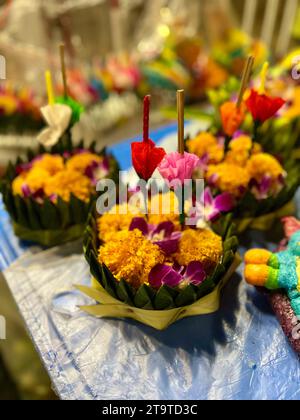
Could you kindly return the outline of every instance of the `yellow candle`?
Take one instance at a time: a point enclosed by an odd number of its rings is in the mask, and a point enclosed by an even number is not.
[[[265,94],[265,89],[267,74],[269,67],[269,63],[267,62],[265,63],[264,64],[260,74],[261,83],[259,91],[260,94]]]
[[[54,105],[55,101],[53,89],[52,79],[51,74],[51,73],[48,69],[45,74],[46,84],[48,97],[48,101],[49,105]]]

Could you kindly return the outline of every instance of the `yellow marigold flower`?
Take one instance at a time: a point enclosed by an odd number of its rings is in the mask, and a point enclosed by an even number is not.
[[[56,174],[64,169],[64,161],[62,157],[58,155],[44,154],[41,159],[36,160],[33,164],[33,167],[42,169],[48,172],[51,176]]]
[[[12,183],[12,187],[13,195],[18,195],[23,196],[22,187],[25,184],[26,178],[25,172],[14,179]]]
[[[76,171],[66,169],[49,178],[45,186],[45,192],[47,196],[57,195],[61,197],[64,201],[69,202],[70,200],[71,193],[78,198],[84,201],[88,201],[92,193],[93,187],[91,183],[89,178]]]
[[[231,141],[229,145],[229,150],[226,156],[226,157],[225,161],[229,163],[234,164],[241,166],[244,166],[247,162],[251,153],[252,145],[253,144],[251,138],[245,135],[243,135]]]
[[[22,187],[25,183],[28,186],[32,193],[44,188],[49,178],[49,173],[43,169],[39,168],[32,168],[29,172],[23,173],[14,179],[12,185],[13,195],[19,195],[23,196]]]
[[[171,221],[174,225],[176,230],[180,230],[179,213],[179,205],[177,197],[174,192],[170,192],[165,194],[159,194],[151,198],[151,202],[149,203],[148,216],[148,222],[151,224],[156,225],[166,221]]]
[[[241,150],[245,150],[250,151],[252,147],[252,140],[249,136],[245,135],[242,135],[232,140],[229,145],[229,149],[233,151]]]
[[[175,260],[182,266],[186,266],[190,263],[196,261],[200,262],[204,265],[205,269],[209,271],[213,270],[220,260],[223,252],[222,238],[210,230],[206,229],[200,229],[196,230],[192,229],[186,229],[183,233],[179,243],[179,251],[174,256]]]
[[[144,217],[136,207],[130,206],[126,203],[114,206],[109,212],[101,216],[98,220],[98,225],[99,237],[101,240],[106,242],[112,235],[121,230],[128,230],[133,218],[138,217]]]
[[[224,157],[224,150],[223,146],[218,143],[218,139],[216,137],[209,133],[204,132],[199,134],[198,136],[193,139],[187,141],[187,148],[190,153],[195,154],[200,158],[207,154],[209,157],[209,163],[218,163],[222,161]]]
[[[277,159],[270,155],[266,153],[260,153],[252,156],[249,160],[247,164],[247,169],[249,173],[250,177],[255,179],[260,182],[265,176],[270,176],[276,183],[279,177],[285,175],[285,171],[277,160]]]
[[[111,236],[110,241],[100,248],[99,253],[99,262],[106,265],[118,280],[124,279],[126,281],[136,288],[143,284],[147,284],[150,271],[158,264],[163,263],[165,258],[163,253],[158,246],[153,244],[147,239],[143,235],[139,230],[135,229],[134,231],[123,230]]]
[[[258,143],[255,142],[253,146],[252,153],[252,155],[256,154],[264,152],[263,151],[262,146]]]
[[[24,177],[24,182],[29,188],[32,193],[44,188],[49,178],[49,173],[43,169],[39,168],[32,168]]]
[[[216,177],[215,182],[216,186],[223,192],[229,192],[235,196],[241,196],[241,189],[247,188],[251,178],[247,169],[239,166],[235,164],[225,162],[218,165],[210,165],[207,172],[206,177],[208,180],[212,177]]]
[[[245,135],[243,135],[231,141],[229,145],[229,150],[226,155],[225,162],[233,164],[240,166],[245,166],[251,155],[262,152],[262,147],[257,143],[253,143],[251,138]]]
[[[86,153],[80,153],[74,156],[68,160],[66,164],[67,168],[74,171],[74,170],[78,171],[82,173],[85,173],[86,168],[92,164],[94,162],[100,163],[103,159],[103,158],[95,154],[88,152],[84,152]]]

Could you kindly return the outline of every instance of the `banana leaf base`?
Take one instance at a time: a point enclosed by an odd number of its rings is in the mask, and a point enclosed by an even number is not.
[[[248,229],[250,229],[267,232],[271,230],[275,222],[280,219],[284,217],[290,216],[296,214],[296,206],[293,200],[287,204],[276,211],[261,216],[255,217],[251,217],[235,220],[237,231],[240,234],[244,232]]]
[[[90,315],[100,318],[123,318],[132,319],[149,326],[157,330],[164,330],[177,321],[187,317],[210,314],[218,311],[220,304],[221,292],[224,286],[226,285],[241,262],[240,256],[237,253],[234,260],[226,274],[212,292],[194,303],[190,305],[183,307],[166,310],[146,310],[131,306],[116,299],[107,293],[103,287],[93,278],[91,287],[77,285],[76,288],[86,295],[95,300],[99,304],[95,305],[81,307],[81,309]]]
[[[13,227],[15,234],[22,240],[36,243],[45,247],[52,247],[63,244],[68,242],[73,241],[83,236],[85,229],[85,224],[79,224],[71,226],[68,228],[56,230],[33,230],[23,226],[14,222]]]

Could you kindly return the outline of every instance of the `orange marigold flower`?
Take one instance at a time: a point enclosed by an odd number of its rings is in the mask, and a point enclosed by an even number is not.
[[[46,184],[44,189],[47,196],[56,195],[60,197],[65,201],[69,203],[71,194],[84,201],[88,202],[93,191],[93,187],[90,181],[90,179],[78,172],[67,169],[49,178]]]
[[[276,185],[279,178],[285,176],[285,171],[276,158],[266,153],[260,153],[252,156],[249,160],[247,164],[247,169],[251,178],[253,178],[259,182],[266,176],[270,176]]]
[[[12,185],[12,189],[13,195],[18,195],[23,196],[23,193],[22,188],[26,181],[26,177],[25,173],[22,173],[13,180]]]
[[[224,133],[228,136],[232,137],[234,133],[239,129],[243,122],[245,117],[244,106],[242,105],[239,109],[234,102],[226,102],[220,107],[221,119]]]
[[[103,215],[99,218],[97,222],[98,226],[99,238],[105,242],[109,240],[112,235],[121,230],[128,230],[132,221],[136,217],[144,217],[140,212],[138,208],[131,206],[126,203],[114,206],[109,212]]]
[[[207,271],[209,272],[214,269],[220,260],[223,252],[222,238],[210,230],[206,229],[200,229],[196,230],[192,229],[186,229],[183,233],[179,243],[179,250],[174,256],[175,259],[180,265],[185,266],[192,262],[197,261],[202,263]]]
[[[229,150],[226,156],[225,161],[229,163],[235,164],[239,166],[245,166],[250,156],[253,154],[261,152],[262,148],[258,143],[253,143],[250,137],[245,135],[241,135],[241,136],[237,138],[232,140],[229,144]]]
[[[98,163],[102,162],[103,158],[102,157],[92,153],[88,152],[83,152],[85,153],[80,153],[72,157],[68,160],[66,164],[67,168],[74,171],[78,171],[84,174],[87,167],[91,165],[94,162]]]
[[[238,197],[248,186],[250,180],[250,176],[248,170],[235,164],[225,162],[218,165],[210,165],[207,172],[206,177],[208,180],[212,178],[215,185],[223,192],[228,192]]]
[[[164,263],[165,257],[163,253],[158,246],[153,244],[147,239],[143,235],[141,231],[136,229],[132,231],[125,230],[120,231],[111,236],[110,241],[103,246],[100,247],[99,254],[99,262],[106,265],[118,280],[124,279],[126,281],[136,288],[143,284],[148,284],[148,278],[150,272],[155,265]]]
[[[42,159],[38,159],[33,162],[33,168],[37,168],[42,169],[48,172],[48,174],[52,176],[61,171],[64,169],[64,161],[62,157],[58,155],[45,154],[40,158]]]
[[[198,135],[193,139],[187,141],[187,148],[190,153],[195,154],[200,158],[208,154],[209,163],[218,163],[222,161],[224,157],[224,150],[223,146],[219,144],[218,139],[210,133],[204,132]]]

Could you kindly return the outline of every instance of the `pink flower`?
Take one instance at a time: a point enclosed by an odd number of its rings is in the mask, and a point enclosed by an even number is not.
[[[184,155],[176,152],[166,155],[159,165],[158,170],[162,177],[174,188],[176,188],[182,185],[188,180],[192,179],[193,172],[201,163],[200,159],[196,155],[185,152]]]

